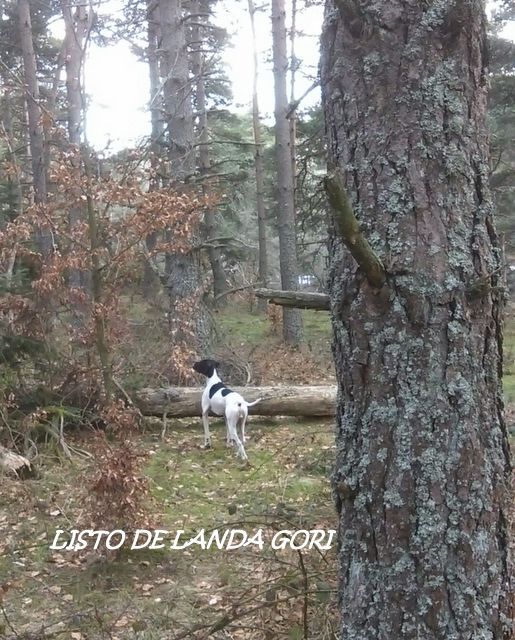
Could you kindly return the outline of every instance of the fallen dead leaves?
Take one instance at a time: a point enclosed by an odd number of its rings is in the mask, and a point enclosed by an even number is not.
[[[203,620],[221,621],[236,615],[230,626],[231,637],[248,640],[261,639],[264,624],[282,631],[298,622],[298,592],[286,595],[292,601],[265,603],[268,585],[282,581],[286,570],[297,572],[296,557],[287,557],[291,569],[285,569],[285,557],[275,559],[258,552],[197,553],[190,550],[173,554],[159,553],[126,555],[110,558],[47,549],[57,528],[72,528],[82,512],[77,470],[67,465],[49,465],[42,480],[26,484],[21,492],[16,486],[12,498],[0,493],[0,529],[9,533],[0,542],[6,553],[0,561],[0,576],[5,572],[12,584],[2,592],[7,615],[19,635],[39,632],[58,633],[60,637],[89,640],[105,637],[122,640],[148,628],[157,629],[155,637],[173,639],[175,633]],[[254,514],[265,506],[268,495],[276,517],[298,518],[301,511],[311,508],[301,493],[289,495],[291,478],[296,481],[318,464],[317,455],[328,456],[329,428],[327,440],[298,437],[307,427],[275,424],[272,429],[251,428],[255,452],[266,451],[266,458],[252,469],[240,469],[226,463],[225,452],[200,453],[190,433],[169,431],[165,443],[157,447],[151,433],[140,440],[139,447],[156,452],[151,457],[162,470],[154,485],[159,507],[165,516],[188,522],[203,503],[217,507],[206,513],[244,521],[252,507]],[[192,489],[189,481],[194,477],[209,479],[205,484]],[[254,604],[263,601],[271,615],[254,611]],[[286,480],[279,487],[273,477],[278,467]],[[327,496],[326,513],[332,515],[332,504]],[[174,525],[167,520],[165,528],[172,530]],[[323,522],[319,512],[313,522]],[[216,482],[209,481],[210,474],[215,474]],[[282,510],[277,508],[280,493]],[[182,476],[184,467],[188,468],[188,475]],[[236,512],[228,515],[228,505]]]

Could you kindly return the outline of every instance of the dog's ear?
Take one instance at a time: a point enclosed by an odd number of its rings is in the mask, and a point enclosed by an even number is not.
[[[198,373],[200,373],[199,369],[199,365],[201,365],[201,362],[196,362],[192,365],[192,369]]]

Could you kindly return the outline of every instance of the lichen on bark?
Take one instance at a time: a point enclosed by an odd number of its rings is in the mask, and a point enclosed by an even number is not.
[[[503,282],[500,247],[493,220],[492,200],[488,185],[488,140],[485,124],[487,78],[485,66],[485,19],[481,0],[380,0],[328,1],[322,43],[322,88],[330,164],[337,167],[361,230],[388,273],[388,285],[378,292],[367,286],[335,223],[330,239],[330,292],[334,337],[334,356],[339,385],[334,492],[340,520],[340,535],[342,638],[359,640],[423,638],[429,640],[507,639],[511,635],[509,594],[510,566],[506,520],[510,462],[501,391]],[[351,5],[354,24],[341,19]],[[484,283],[478,296],[469,293],[476,282]]]

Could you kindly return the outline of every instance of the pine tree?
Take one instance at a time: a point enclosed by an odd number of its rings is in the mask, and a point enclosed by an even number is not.
[[[510,638],[510,574],[507,502],[511,464],[501,396],[503,284],[501,249],[494,224],[485,115],[488,80],[484,8],[480,0],[426,3],[401,0],[328,2],[322,44],[322,88],[331,175],[326,183],[335,218],[330,241],[330,294],[333,319],[335,367],[340,389],[337,411],[337,457],[333,481],[340,521],[340,585],[341,637],[365,640]]]

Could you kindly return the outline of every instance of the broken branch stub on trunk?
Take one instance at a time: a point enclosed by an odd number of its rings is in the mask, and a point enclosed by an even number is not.
[[[345,189],[342,178],[337,172],[325,177],[325,187],[333,213],[337,230],[339,235],[360,267],[364,272],[369,283],[374,288],[379,289],[384,285],[386,278],[383,264],[372,248],[362,232]]]

